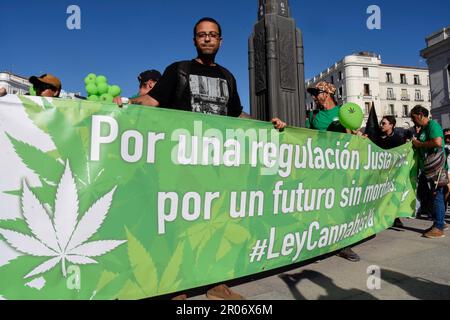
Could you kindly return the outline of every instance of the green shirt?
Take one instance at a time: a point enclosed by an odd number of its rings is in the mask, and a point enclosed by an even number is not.
[[[327,110],[321,110],[317,113],[315,117],[314,117],[312,112],[310,113],[309,122],[309,128],[318,130],[323,131],[327,131],[327,130],[333,122],[338,121],[339,121],[339,112],[340,106],[335,106],[334,108]]]
[[[423,127],[419,134],[419,141],[424,142],[431,140],[435,138],[441,137],[443,142],[444,140],[443,131],[439,123],[434,120],[430,119],[427,125]],[[419,148],[419,168],[423,169],[424,160],[428,153],[433,153],[437,151],[437,148],[431,148],[433,149],[425,148]],[[444,149],[444,143],[442,145],[442,149]]]

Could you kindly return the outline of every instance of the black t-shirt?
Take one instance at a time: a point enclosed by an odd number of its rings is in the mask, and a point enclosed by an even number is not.
[[[375,142],[380,148],[385,149],[389,149],[397,147],[403,144],[404,144],[404,140],[402,138],[398,133],[394,132],[394,134],[390,136],[384,137],[386,138],[378,137]]]
[[[162,76],[150,92],[149,95],[158,101],[161,107],[187,111],[200,112],[208,114],[216,114],[237,117],[242,113],[242,108],[239,96],[236,89],[236,79],[232,77],[233,85],[228,84],[225,76],[219,66],[206,66],[194,60],[190,62],[189,80],[182,94],[181,99],[177,102],[176,93],[179,79],[178,70],[178,66],[179,62],[174,63],[167,67]],[[230,96],[230,91],[234,92]],[[229,89],[233,86],[234,90]]]

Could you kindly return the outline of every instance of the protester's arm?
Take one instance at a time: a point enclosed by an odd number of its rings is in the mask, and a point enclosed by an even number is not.
[[[277,118],[273,118],[271,122],[273,123],[275,129],[280,130],[278,131],[283,131],[286,126],[286,123]],[[253,119],[250,115],[243,111],[242,111],[240,115],[239,114],[239,118],[249,119]]]
[[[354,135],[360,136],[364,138],[366,138],[369,136],[365,134],[359,129],[356,130],[346,129],[346,133]]]
[[[129,104],[133,104],[149,106],[158,106],[160,105],[159,102],[147,94],[136,98],[133,98],[129,99]],[[123,103],[122,104],[122,99],[120,96],[114,98],[114,103],[115,103],[120,107],[122,107]]]
[[[275,128],[276,129],[280,131],[283,131],[284,129],[287,125],[287,124],[278,118],[273,118],[271,121]]]
[[[242,111],[240,115],[239,114],[239,118],[249,119],[253,119],[250,115],[243,111]]]
[[[136,104],[150,106],[159,106],[159,102],[155,99],[147,94],[136,98],[134,98],[129,100],[129,104]]]
[[[274,128],[280,131],[283,131],[286,126],[286,123],[282,121],[278,118],[275,118],[271,120],[271,121],[274,126]],[[239,114],[239,118],[249,119],[253,119],[250,115],[243,111],[242,111],[240,115]]]
[[[423,148],[430,149],[438,147],[438,148],[442,147],[442,139],[441,137],[437,137],[435,138],[434,138],[424,142],[419,141],[417,138],[413,138],[412,143],[415,148]]]

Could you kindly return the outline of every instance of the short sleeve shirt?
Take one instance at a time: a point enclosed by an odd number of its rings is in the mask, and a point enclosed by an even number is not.
[[[314,129],[322,131],[327,131],[332,123],[339,121],[339,111],[340,107],[339,106],[335,106],[334,108],[327,110],[320,110],[313,119],[309,118],[309,128]]]
[[[428,123],[420,132],[418,137],[419,141],[424,142],[440,137],[444,140],[444,137],[442,128],[439,124],[439,123],[434,120],[430,119]],[[429,153],[433,153],[437,151],[437,148],[430,149],[424,148],[419,148],[419,165],[422,170],[423,168],[423,163],[425,158]],[[444,147],[444,143],[442,147],[443,149]]]
[[[190,66],[188,85],[184,89],[180,101],[175,101],[179,78],[178,71],[178,62],[167,67],[162,76],[155,86],[148,94],[158,101],[161,107],[187,111],[198,112],[209,114],[228,115],[226,116],[237,117],[242,113],[242,108],[239,96],[236,89],[236,82],[234,76],[232,85],[228,83],[224,74],[219,66],[206,66],[192,59]],[[235,88],[234,92],[230,93],[230,87]]]

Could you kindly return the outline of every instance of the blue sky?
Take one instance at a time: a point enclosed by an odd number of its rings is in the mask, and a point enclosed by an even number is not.
[[[106,75],[110,84],[117,84],[122,88],[124,96],[132,96],[137,90],[137,76],[140,71],[154,68],[163,71],[165,67],[174,61],[194,58],[196,53],[192,41],[192,28],[196,21],[203,16],[215,17],[222,25],[224,42],[217,58],[218,62],[229,69],[236,76],[244,110],[249,110],[248,93],[248,38],[257,19],[258,0],[192,0],[129,0],[125,1],[87,0],[2,1],[0,13],[0,71],[6,70],[27,77],[48,72],[60,76],[65,90],[85,93],[83,79],[90,72]],[[353,0],[333,1],[290,0],[291,15],[303,33],[305,50],[305,77],[310,78],[346,55],[358,51],[374,51],[381,54],[383,63],[426,67],[418,52],[425,47],[425,37],[438,30],[449,25],[450,0],[411,1],[403,0],[380,1]],[[369,16],[366,11],[369,5],[378,5],[381,9],[381,30],[368,30],[365,23]],[[74,4],[81,8],[81,30],[67,30],[67,7]]]

